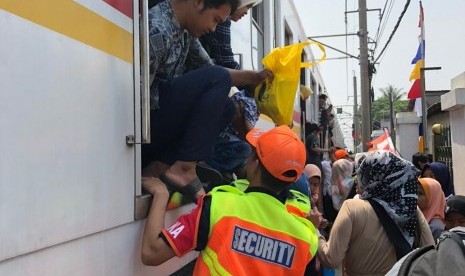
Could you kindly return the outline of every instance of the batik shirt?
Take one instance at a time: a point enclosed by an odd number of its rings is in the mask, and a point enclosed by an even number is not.
[[[182,75],[188,71],[206,66],[214,65],[196,37],[191,36],[187,30],[181,29],[178,21],[173,11],[169,0],[165,0],[149,10],[150,63],[150,79],[151,89],[150,93],[151,103],[151,109],[159,109],[159,87],[160,83],[171,80]]]

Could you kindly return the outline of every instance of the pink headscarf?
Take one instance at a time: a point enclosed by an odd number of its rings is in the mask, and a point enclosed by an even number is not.
[[[345,159],[340,159],[334,162],[332,169],[331,182],[331,190],[333,206],[337,211],[341,208],[342,204],[347,198],[353,186],[353,180],[352,176],[353,170],[353,163]]]
[[[304,172],[307,178],[312,178],[310,177],[318,176],[321,180],[321,172],[319,168],[316,165],[312,164],[307,164],[304,169]]]
[[[321,172],[319,168],[316,165],[312,164],[307,164],[304,168],[304,173],[307,179],[309,179],[312,177],[318,177],[320,180],[320,191],[321,189],[321,180],[322,182]],[[318,199],[319,195],[317,194],[312,193],[312,191],[310,191],[311,196],[313,200],[313,202],[316,202]],[[310,184],[309,187],[311,186]]]
[[[441,219],[444,223],[445,217],[445,210],[446,202],[444,193],[442,190],[441,185],[437,180],[430,178],[419,178],[419,182],[424,190],[427,203],[427,209],[422,211],[427,221],[430,222],[434,218]]]

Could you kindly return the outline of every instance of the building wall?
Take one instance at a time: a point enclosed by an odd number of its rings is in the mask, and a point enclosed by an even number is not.
[[[451,138],[454,179],[455,190],[456,194],[465,195],[465,154],[463,154],[465,151],[465,80],[465,72],[462,73],[451,80],[451,91],[442,96],[441,95],[442,110],[450,112],[449,113],[451,132]]]

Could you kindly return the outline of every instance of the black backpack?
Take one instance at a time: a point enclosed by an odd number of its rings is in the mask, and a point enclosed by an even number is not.
[[[401,276],[412,275],[419,275],[423,276],[428,275],[465,275],[465,246],[461,236],[454,232],[444,231],[438,239],[438,244],[423,247],[415,250],[404,258],[399,261],[387,275],[397,275]]]

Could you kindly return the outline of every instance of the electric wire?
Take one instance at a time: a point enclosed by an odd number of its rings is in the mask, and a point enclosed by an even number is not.
[[[389,3],[389,5],[387,8],[386,15],[384,18],[384,22],[381,23],[381,27],[378,39],[377,40],[377,41],[381,41],[382,37],[383,37],[386,26],[389,21],[394,4],[395,0],[391,0]],[[379,44],[377,44],[374,50],[375,52]]]
[[[381,27],[379,33],[378,35],[377,33],[375,48],[371,51],[374,53],[378,47],[381,40],[383,36],[385,28],[389,20],[394,3],[395,0],[386,0],[385,5],[383,9],[381,22],[380,23]],[[377,70],[379,70],[381,66],[382,62],[384,58],[384,54],[381,59],[377,62]],[[376,83],[376,78],[378,74],[373,74],[372,80],[372,84]]]
[[[377,31],[375,37],[375,41],[379,41],[378,40],[379,37],[381,24],[384,16],[387,4],[389,0],[386,0],[385,4],[382,10],[381,16],[380,17],[378,26]]]
[[[378,56],[374,61],[375,64],[383,54],[384,52],[387,48],[392,39],[396,32],[401,22],[404,15],[408,8],[411,1],[409,0],[407,0],[407,1],[401,14],[398,19],[398,20],[385,45]]]
[[[347,9],[347,0],[345,0],[345,11],[344,15],[345,19],[345,52],[348,53],[348,35],[347,37],[348,32],[348,28]],[[349,98],[349,75],[348,77],[349,71],[349,62],[347,57],[345,61],[346,71],[346,91],[347,101]]]

